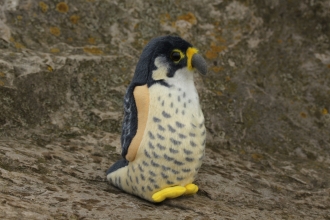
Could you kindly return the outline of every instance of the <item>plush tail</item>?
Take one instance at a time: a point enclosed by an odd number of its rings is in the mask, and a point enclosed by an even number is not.
[[[116,162],[107,170],[106,175],[107,175],[123,167],[127,166],[129,162],[125,159],[122,159]]]

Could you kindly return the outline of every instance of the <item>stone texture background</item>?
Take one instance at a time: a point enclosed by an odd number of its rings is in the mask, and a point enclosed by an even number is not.
[[[73,0],[62,2],[55,0],[0,0],[0,219],[252,219],[330,219],[330,14],[330,0],[233,0],[150,1],[134,0]],[[198,194],[192,197],[183,197],[155,205],[119,191],[105,182],[105,171],[120,155],[120,130],[123,110],[122,101],[126,87],[129,83],[142,48],[153,37],[166,34],[178,34],[199,48],[209,64],[209,74],[203,78],[196,74],[196,81],[206,119],[208,136],[206,158],[196,182],[200,187]]]

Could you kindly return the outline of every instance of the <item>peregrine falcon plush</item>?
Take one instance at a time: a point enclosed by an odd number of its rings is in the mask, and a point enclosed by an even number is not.
[[[124,100],[124,107],[125,111],[121,139],[123,159],[112,165],[107,172],[107,179],[115,186],[127,192],[153,202],[160,202],[168,198],[173,198],[181,196],[195,194],[199,188],[193,182],[201,165],[204,154],[206,131],[204,124],[204,117],[199,102],[199,98],[193,80],[193,73],[196,68],[201,74],[205,75],[207,71],[207,66],[204,59],[192,45],[179,37],[173,36],[163,36],[152,39],[144,49],[136,68],[134,77],[127,90]]]

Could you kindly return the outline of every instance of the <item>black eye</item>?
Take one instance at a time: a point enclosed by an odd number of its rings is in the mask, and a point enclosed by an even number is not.
[[[171,60],[175,62],[179,61],[181,59],[181,55],[180,52],[173,51],[170,56]]]

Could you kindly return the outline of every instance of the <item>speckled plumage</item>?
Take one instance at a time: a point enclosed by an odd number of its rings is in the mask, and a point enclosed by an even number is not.
[[[128,134],[126,137],[122,137],[123,150],[126,151],[123,156],[127,158],[128,153],[130,146],[125,150],[127,140],[131,145],[137,135],[142,134],[136,154],[131,161],[123,162],[108,171],[107,179],[114,185],[127,192],[141,197],[149,201],[153,201],[152,196],[157,192],[163,189],[174,186],[185,186],[193,182],[202,163],[204,152],[206,136],[206,132],[204,124],[204,117],[200,107],[198,95],[193,80],[193,71],[186,66],[190,59],[183,60],[181,65],[176,64],[171,70],[170,61],[166,56],[166,51],[172,48],[164,49],[164,53],[161,49],[158,55],[151,57],[154,68],[150,72],[148,80],[146,81],[148,94],[134,94],[135,100],[142,100],[137,97],[142,96],[150,99],[145,103],[149,103],[145,125],[143,132],[137,131],[140,124],[136,125],[135,120],[129,120],[133,117],[138,118],[137,115],[131,114],[131,109],[138,111],[137,105],[129,105],[129,112],[126,112],[123,128]],[[187,51],[188,47],[191,46],[188,42],[181,50]],[[132,96],[125,95],[125,99],[132,100]],[[136,135],[132,138],[128,139],[131,132]],[[132,132],[130,127],[124,126],[132,126],[136,128]],[[173,48],[180,46],[174,43]],[[135,89],[143,85],[135,85]]]

